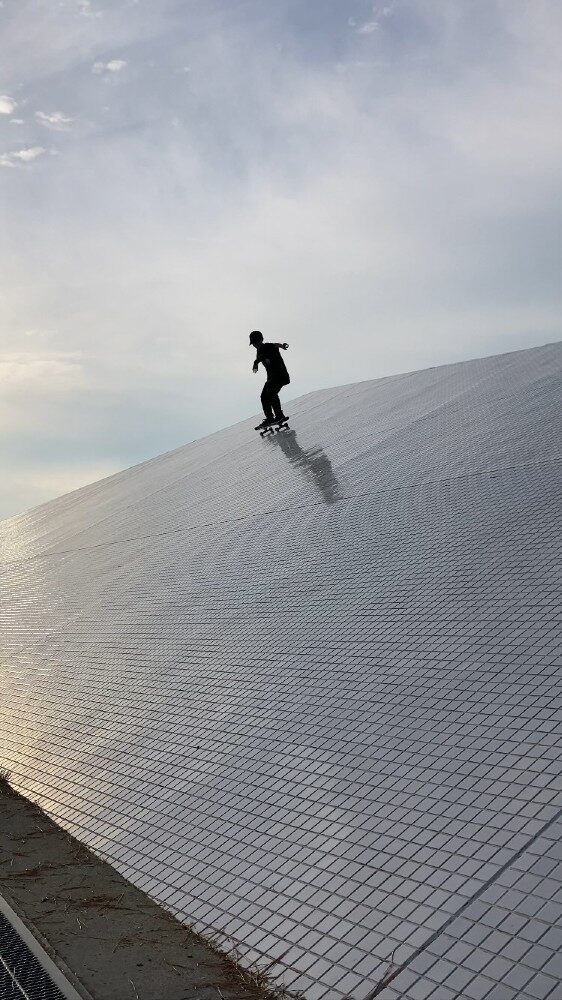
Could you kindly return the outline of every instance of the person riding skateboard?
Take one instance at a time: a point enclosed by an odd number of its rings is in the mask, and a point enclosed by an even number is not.
[[[256,348],[256,358],[253,365],[253,372],[257,374],[259,363],[263,364],[267,374],[267,378],[261,394],[261,401],[265,417],[263,422],[255,429],[261,429],[275,423],[281,422],[287,419],[282,410],[279,396],[279,392],[282,387],[290,383],[290,378],[286,367],[280,353],[280,349],[286,350],[290,346],[286,343],[265,343],[261,331],[252,331],[249,338],[250,344]]]

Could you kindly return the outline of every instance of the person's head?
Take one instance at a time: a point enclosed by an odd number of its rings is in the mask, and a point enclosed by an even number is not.
[[[257,348],[263,341],[263,334],[259,331],[255,330],[251,332],[249,339],[251,345]]]

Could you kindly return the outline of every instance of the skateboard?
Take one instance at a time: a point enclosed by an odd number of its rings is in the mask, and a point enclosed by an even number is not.
[[[273,434],[289,426],[288,421],[289,418],[285,418],[285,419],[271,423],[271,424],[264,428],[263,428],[258,425],[255,429],[259,431],[261,438],[268,434]]]

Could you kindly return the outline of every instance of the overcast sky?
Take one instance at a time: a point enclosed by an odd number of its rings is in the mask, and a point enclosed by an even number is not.
[[[562,104],[562,3],[558,0],[344,0],[1,0],[0,5],[0,457],[0,516],[6,516],[257,412],[262,377],[252,376],[248,332],[259,327],[268,339],[290,341],[291,393],[559,340],[561,324]]]

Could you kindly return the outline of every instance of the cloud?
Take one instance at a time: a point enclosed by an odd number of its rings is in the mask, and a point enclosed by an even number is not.
[[[25,164],[31,163],[39,157],[46,153],[45,148],[38,146],[34,146],[11,152],[0,154],[0,166],[5,167],[14,167]]]
[[[102,61],[96,61],[93,65],[92,72],[96,74],[111,73],[118,73],[123,71],[128,65],[127,61],[120,59],[113,59],[105,63]]]
[[[63,388],[70,388],[81,384],[83,380],[82,358],[79,352],[36,351],[0,352],[0,385],[4,393],[25,388],[26,393],[37,389],[42,393],[55,389],[59,391]],[[34,335],[37,331],[24,331],[27,336]]]
[[[61,112],[54,112],[48,113],[39,111],[35,113],[35,120],[40,124],[55,131],[67,131],[70,127],[74,119],[65,115]]]
[[[12,114],[17,106],[17,102],[7,95],[0,95],[0,114]]]
[[[371,20],[362,24],[361,26],[357,28],[357,34],[370,34],[380,29],[379,23],[375,20]]]
[[[77,6],[81,14],[86,17],[90,18],[95,17],[100,18],[103,14],[103,10],[95,10],[92,6],[91,0],[75,0]]]

